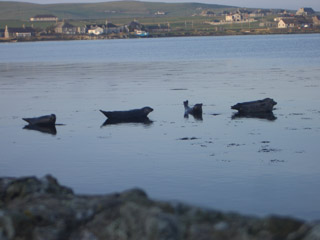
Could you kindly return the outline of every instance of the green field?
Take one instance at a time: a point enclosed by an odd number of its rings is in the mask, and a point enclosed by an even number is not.
[[[235,9],[234,7],[211,4],[191,3],[158,3],[131,1],[117,1],[115,2],[96,3],[86,4],[36,4],[17,2],[0,2],[0,28],[4,28],[6,24],[10,27],[32,26],[36,28],[44,29],[55,24],[55,22],[29,22],[30,17],[42,14],[51,14],[56,16],[61,20],[63,19],[76,26],[83,26],[89,24],[102,24],[107,20],[119,26],[128,24],[134,19],[145,25],[166,25],[170,24],[170,28],[176,30],[183,30],[190,31],[195,29],[211,29],[211,25],[204,25],[204,21],[212,21],[214,18],[202,17],[198,15],[204,10],[211,10],[218,14],[226,10],[231,11]],[[166,13],[164,15],[154,15],[158,11]]]
[[[167,17],[190,17],[194,14],[199,14],[202,10],[209,9],[217,13],[226,10],[234,9],[236,7],[212,4],[190,3],[164,3],[132,1],[117,1],[113,2],[94,3],[78,4],[37,4],[17,2],[0,2],[0,20],[27,20],[31,17],[42,14],[51,14],[56,16],[60,19],[104,19],[127,18],[139,18],[154,17],[158,18]],[[166,15],[155,16],[155,13],[159,11],[165,12]]]
[[[255,22],[231,23],[225,23],[222,25],[212,25],[207,23],[218,22],[225,18],[224,12],[235,12],[238,8],[231,6],[227,6],[211,4],[191,3],[171,3],[151,2],[129,1],[116,1],[112,2],[95,3],[77,4],[37,4],[17,2],[0,2],[0,29],[4,29],[6,25],[9,27],[14,27],[31,26],[35,28],[37,33],[35,40],[40,40],[50,38],[55,38],[62,39],[61,36],[54,36],[52,29],[56,22],[30,22],[29,19],[34,16],[48,14],[57,16],[61,22],[63,20],[75,26],[83,26],[91,24],[103,24],[107,21],[119,26],[128,25],[132,20],[137,20],[147,28],[153,25],[161,25],[162,29],[170,29],[170,31],[165,30],[157,32],[150,31],[150,37],[191,36],[231,35],[248,34],[268,34],[291,33],[310,33],[319,32],[320,28],[314,27],[311,29],[291,29],[285,30],[277,28],[276,24],[273,24],[273,18],[277,16],[276,14],[264,17],[257,17]],[[124,34],[122,33],[118,35],[100,36],[102,38],[113,38],[134,37],[134,34]],[[214,17],[202,16],[200,13],[205,10],[209,10],[215,13]],[[91,38],[87,35],[85,36],[65,36],[65,38],[76,39]],[[155,12],[163,12],[166,14],[156,15]],[[265,25],[266,21],[269,24]]]

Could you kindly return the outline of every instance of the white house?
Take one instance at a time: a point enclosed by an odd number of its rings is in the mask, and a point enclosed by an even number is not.
[[[155,15],[166,15],[166,13],[162,11],[159,11],[155,12]]]
[[[293,19],[281,19],[278,23],[278,28],[286,28],[295,27],[296,23],[297,22]]]
[[[35,16],[30,18],[30,21],[34,21],[36,22],[40,21],[41,22],[46,21],[50,22],[51,21],[58,21],[58,18],[56,16],[52,15],[37,15]]]
[[[313,23],[312,19],[303,18],[299,17],[301,18],[287,19],[281,19],[278,24],[278,28],[295,28],[293,27],[300,28],[307,28],[312,27],[314,23]]]
[[[233,20],[233,15],[226,15],[225,20],[228,22],[232,22]]]
[[[229,22],[238,22],[243,20],[243,18],[241,14],[237,13],[236,14],[230,15],[226,15],[226,21]]]
[[[103,34],[104,33],[104,29],[100,27],[96,26],[98,27],[95,27],[88,29],[88,34],[99,35]]]
[[[119,27],[111,23],[108,23],[108,21],[106,21],[106,24],[96,24],[86,25],[86,32],[89,34],[97,35],[106,34],[119,33],[123,31],[123,27]]]

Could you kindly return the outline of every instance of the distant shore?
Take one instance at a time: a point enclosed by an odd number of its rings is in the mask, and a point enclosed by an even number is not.
[[[59,34],[53,35],[37,36],[22,38],[0,38],[0,43],[17,42],[25,42],[48,41],[57,41],[80,40],[95,40],[118,39],[125,39],[148,38],[158,38],[181,37],[185,37],[208,36],[219,36],[252,35],[262,35],[285,34],[311,34],[320,33],[320,28],[307,29],[305,28],[303,29],[262,29],[240,30],[212,31],[174,31],[166,33],[152,33],[147,37],[139,37],[132,34],[103,35],[98,36],[86,35],[67,35]]]

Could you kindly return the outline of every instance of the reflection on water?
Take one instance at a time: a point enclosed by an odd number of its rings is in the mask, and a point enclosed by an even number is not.
[[[232,119],[247,118],[254,118],[263,119],[271,121],[275,121],[277,119],[274,115],[273,112],[251,113],[245,113],[237,112],[232,115]]]
[[[189,117],[190,114],[195,120],[202,121],[203,120],[202,113],[185,113],[184,116],[184,118],[188,119]]]
[[[91,41],[0,44],[0,147],[0,176],[17,176],[54,174],[61,183],[71,187],[78,193],[96,193],[116,192],[133,187],[142,187],[153,198],[183,201],[201,206],[258,215],[277,214],[294,216],[306,219],[320,219],[320,165],[319,161],[320,115],[319,83],[320,34],[313,35],[188,38]],[[106,122],[107,127],[99,128],[105,119],[98,109],[130,109],[135,106],[152,106],[154,109],[147,122],[113,124]],[[279,103],[274,113],[266,116],[236,116],[231,119],[232,111],[229,107],[239,101],[243,102],[272,97]],[[58,134],[51,138],[49,134],[40,134],[36,131],[56,134],[56,130],[49,129],[33,131],[22,130],[24,123],[20,118],[37,114],[43,115],[53,111],[66,126],[58,129]],[[192,116],[185,118],[182,102],[187,98],[193,103],[203,103],[202,122]]]
[[[129,123],[141,124],[146,126],[150,126],[153,122],[147,116],[146,118],[140,119],[124,119],[120,120],[116,119],[108,119],[100,126],[103,127],[104,127],[108,125],[113,125]]]
[[[57,133],[56,127],[54,125],[52,126],[46,126],[30,125],[25,125],[23,129],[39,131],[40,132],[49,134],[54,135],[58,134]]]

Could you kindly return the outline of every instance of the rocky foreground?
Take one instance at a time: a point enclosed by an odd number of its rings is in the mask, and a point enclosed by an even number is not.
[[[134,189],[120,193],[95,196],[77,195],[69,188],[59,185],[56,179],[49,175],[39,179],[34,177],[16,178],[0,178],[0,240],[106,240],[163,240],[167,239],[174,240],[184,239],[204,240],[208,239],[227,240],[265,240],[272,239],[278,240],[293,239],[313,240],[320,239],[320,223],[310,223],[288,218],[275,217],[261,218],[250,217],[210,210],[206,210],[178,203],[170,203],[150,200],[144,191],[138,189]]]

